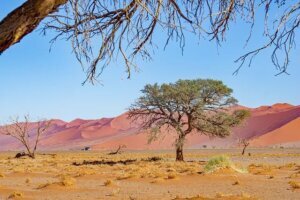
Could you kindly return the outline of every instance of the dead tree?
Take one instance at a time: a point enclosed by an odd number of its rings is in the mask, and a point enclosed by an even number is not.
[[[122,149],[126,148],[126,145],[119,145],[116,151],[111,152],[107,155],[114,155],[118,154],[122,152]]]
[[[50,126],[51,125],[51,121],[41,120],[35,123],[30,123],[28,114],[26,115],[23,122],[19,121],[19,117],[17,117],[13,119],[11,119],[11,124],[4,126],[0,132],[2,134],[10,136],[14,138],[20,142],[23,146],[25,149],[26,153],[22,153],[17,155],[16,157],[28,156],[29,157],[34,159],[35,158],[35,154],[37,150],[39,142],[40,142],[40,138],[47,130]]]
[[[250,143],[248,139],[240,139],[239,142],[239,144],[243,146],[243,149],[241,154],[244,155],[247,147],[251,144]]]

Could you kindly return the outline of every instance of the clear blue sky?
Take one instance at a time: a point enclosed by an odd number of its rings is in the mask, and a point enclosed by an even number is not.
[[[115,116],[124,112],[139,95],[141,90],[145,84],[150,83],[174,82],[179,79],[212,78],[221,80],[234,90],[234,96],[238,99],[240,104],[251,107],[256,107],[262,105],[269,105],[279,102],[286,102],[296,105],[300,105],[300,94],[299,89],[300,77],[299,56],[293,56],[289,71],[290,75],[273,76],[277,73],[269,58],[269,52],[263,53],[256,58],[251,68],[245,66],[236,77],[231,74],[237,67],[233,60],[246,51],[243,47],[248,32],[245,26],[238,23],[228,33],[227,41],[218,49],[214,43],[188,36],[183,56],[177,44],[171,44],[165,51],[161,48],[156,51],[151,62],[138,61],[141,70],[133,74],[130,80],[126,79],[126,75],[124,67],[115,63],[107,68],[101,78],[103,85],[92,85],[88,83],[82,87],[81,83],[85,78],[85,74],[71,52],[70,43],[62,41],[57,42],[49,54],[49,43],[50,37],[40,35],[37,31],[31,34],[0,56],[0,122],[6,121],[11,116],[29,114],[33,117],[57,118],[68,121],[77,118],[84,118],[89,119]],[[23,1],[7,1],[1,0],[0,17],[1,19],[10,11]],[[260,32],[254,34],[249,47],[254,47],[263,40]],[[161,42],[163,38],[159,38],[160,35],[156,35],[156,41]]]

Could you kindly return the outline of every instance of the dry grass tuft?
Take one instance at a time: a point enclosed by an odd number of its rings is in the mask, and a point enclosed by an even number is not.
[[[248,167],[248,171],[253,174],[256,175],[272,175],[274,174],[274,170],[278,168],[278,167],[270,165],[260,164],[250,164]]]
[[[16,199],[24,197],[23,196],[23,194],[19,192],[15,192],[11,194],[8,196],[8,199]]]
[[[30,182],[31,184],[31,179],[30,178],[26,178],[25,181],[25,183],[29,184]]]
[[[39,185],[37,188],[38,189],[42,189],[46,188],[52,184],[53,183],[51,183],[47,182],[49,183],[44,183]]]
[[[167,179],[176,179],[178,177],[176,173],[170,173],[169,175],[168,173]]]
[[[112,180],[107,180],[104,182],[104,186],[110,186],[114,184]]]
[[[161,178],[155,178],[155,179],[150,182],[153,183],[159,183],[164,182],[165,179]]]
[[[175,196],[177,197],[173,200],[254,200],[258,199],[250,196],[250,195],[243,193],[239,195],[226,194],[218,193],[214,196],[216,197],[210,197],[199,195],[195,197],[185,198],[180,198],[179,196]]]
[[[120,188],[114,190],[110,193],[105,195],[108,196],[112,196],[110,197],[115,196],[119,193],[120,193]]]
[[[61,179],[60,184],[63,186],[69,187],[75,185],[76,183],[76,179],[72,178],[73,177],[63,176]]]
[[[293,163],[289,163],[279,167],[279,169],[291,169],[296,167],[298,165],[296,163],[292,162]]]
[[[231,185],[240,185],[240,183],[237,179],[237,181],[236,181]]]
[[[300,183],[295,181],[289,181],[289,185],[294,189],[300,189]]]
[[[134,175],[132,174],[123,174],[116,177],[117,180],[124,180],[129,179],[134,177]]]

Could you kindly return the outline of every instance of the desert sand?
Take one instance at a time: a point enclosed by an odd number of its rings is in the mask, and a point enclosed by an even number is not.
[[[251,155],[241,156],[240,149],[225,149],[185,150],[185,162],[174,162],[174,151],[129,151],[116,155],[108,155],[108,152],[47,152],[38,155],[36,159],[25,158],[19,159],[14,158],[14,152],[0,153],[0,199],[36,199],[40,200],[47,199],[101,199],[105,200],[134,199],[163,199],[168,200],[177,199],[272,199],[285,200],[300,199],[300,149],[251,149],[247,150]],[[210,173],[204,173],[204,166],[213,155],[227,154],[232,160],[235,165],[246,170],[242,173],[227,168]]]

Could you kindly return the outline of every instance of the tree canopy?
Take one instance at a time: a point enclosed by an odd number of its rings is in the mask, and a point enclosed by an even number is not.
[[[175,130],[178,136],[178,137],[175,143],[177,152],[176,157],[177,160],[183,160],[183,146],[186,136],[192,132],[196,132],[213,137],[225,137],[229,135],[232,128],[238,125],[249,115],[248,111],[233,109],[232,106],[236,104],[237,100],[232,95],[232,90],[220,81],[208,79],[198,79],[194,80],[180,80],[175,83],[165,84],[160,85],[156,84],[152,85],[146,85],[142,91],[143,95],[130,107],[128,116],[133,121],[140,123],[141,129],[150,130],[150,134],[157,134],[164,127],[168,130]]]
[[[22,5],[13,11],[0,22],[0,53],[2,53],[12,45],[18,42],[26,35],[36,28],[43,19],[48,17],[44,24],[44,32],[51,30],[57,34],[52,41],[62,38],[70,41],[76,57],[81,64],[86,66],[87,80],[93,81],[114,58],[122,57],[129,77],[132,69],[136,67],[136,58],[151,59],[152,47],[155,43],[154,34],[159,32],[162,37],[165,32],[165,47],[172,40],[178,42],[180,48],[184,48],[186,34],[190,32],[201,38],[208,38],[219,43],[226,39],[226,34],[234,22],[241,20],[250,25],[249,32],[241,31],[243,35],[248,34],[247,43],[251,37],[253,28],[258,21],[264,21],[264,27],[262,31],[265,43],[259,44],[256,49],[250,50],[236,60],[239,64],[236,73],[245,63],[251,64],[253,58],[258,54],[268,48],[272,48],[271,61],[281,73],[285,73],[289,64],[291,51],[295,46],[295,42],[300,21],[300,1],[274,0],[146,0],[122,0],[118,1],[88,0],[28,0]]]

